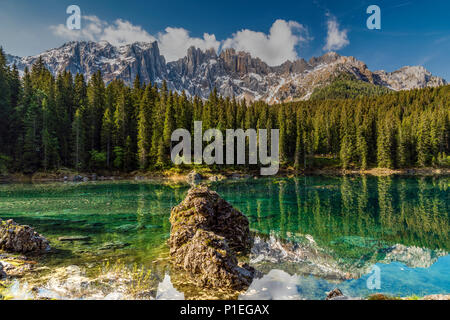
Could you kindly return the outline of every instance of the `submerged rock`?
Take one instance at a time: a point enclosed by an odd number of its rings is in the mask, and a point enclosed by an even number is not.
[[[235,290],[240,290],[249,286],[255,274],[255,270],[247,265],[239,265],[236,255],[237,252],[249,252],[251,242],[248,219],[224,200],[216,193],[203,186],[198,186],[190,189],[186,198],[181,204],[172,209],[170,221],[172,225],[169,242],[171,255],[177,267],[184,269],[198,284],[204,287],[221,288],[227,288]]]
[[[0,219],[0,249],[10,252],[21,253],[25,254],[29,253],[36,254],[41,254],[50,251],[50,245],[47,239],[35,232],[34,229],[29,226],[25,226],[19,225],[12,220],[4,221]]]
[[[132,244],[120,242],[108,242],[101,246],[98,250],[103,251],[108,250],[112,250],[121,249],[129,246]]]
[[[87,241],[91,240],[91,237],[87,236],[70,236],[66,237],[60,237],[59,236],[58,241],[65,242],[85,241]]]

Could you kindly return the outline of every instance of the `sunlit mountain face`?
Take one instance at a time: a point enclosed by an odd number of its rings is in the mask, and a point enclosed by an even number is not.
[[[49,50],[37,56],[20,58],[11,56],[7,57],[10,64],[17,64],[20,71],[30,67],[41,57],[45,65],[55,75],[69,70],[72,74],[82,73],[88,79],[100,69],[104,80],[108,83],[115,79],[119,79],[131,86],[137,75],[142,82],[162,84],[166,80],[169,89],[207,99],[215,88],[221,96],[250,101],[261,100],[271,104],[290,101],[310,99],[314,91],[327,86],[337,79],[345,77],[379,87],[397,91],[446,85],[445,79],[434,76],[423,67],[404,67],[394,72],[376,71],[369,70],[366,64],[353,57],[345,57],[333,52],[306,61],[302,59],[286,62],[278,66],[272,67],[258,58],[252,57],[250,53],[240,52],[233,49],[225,49],[218,54],[214,49],[204,51],[193,46],[187,51],[186,56],[176,61],[166,63],[164,56],[159,51],[158,43],[137,43],[116,47],[105,41],[101,42],[69,42],[59,48]]]

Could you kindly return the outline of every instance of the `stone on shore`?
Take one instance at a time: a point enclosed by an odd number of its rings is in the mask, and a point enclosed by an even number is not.
[[[202,180],[203,180],[203,176],[195,171],[191,171],[187,176],[186,178],[188,183],[191,184],[196,184]]]
[[[5,251],[26,254],[42,254],[50,251],[50,245],[47,239],[37,233],[34,229],[29,226],[25,226],[19,225],[12,220],[4,221],[0,219],[0,249]]]
[[[216,182],[226,180],[226,177],[223,175],[213,175],[209,177],[208,180],[214,182]]]
[[[242,290],[249,286],[255,274],[255,270],[247,265],[240,265],[235,253],[250,251],[251,241],[248,219],[241,213],[235,209],[215,192],[204,186],[198,186],[190,189],[187,196],[183,202],[172,210],[170,221],[172,226],[169,242],[171,255],[176,266],[185,270],[195,282],[204,287],[213,288],[224,288],[236,290]]]
[[[334,290],[330,291],[327,295],[326,300],[331,300],[335,299],[339,297],[344,297],[344,295],[340,289],[336,288]]]
[[[441,301],[446,300],[450,300],[450,295],[440,294],[434,294],[436,295],[432,295],[426,296],[422,299],[425,300],[439,300]]]

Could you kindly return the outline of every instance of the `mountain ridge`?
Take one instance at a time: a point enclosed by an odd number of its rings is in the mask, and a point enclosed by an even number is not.
[[[188,49],[186,56],[176,61],[167,62],[159,50],[157,42],[138,42],[117,47],[107,42],[72,41],[64,44],[60,47],[48,50],[36,56],[20,57],[7,55],[8,64],[15,63],[21,71],[30,66],[41,56],[46,66],[55,75],[66,70],[76,73],[82,73],[89,79],[98,69],[102,72],[104,80],[108,83],[115,79],[120,79],[130,85],[138,74],[143,82],[162,83],[165,79],[170,89],[207,99],[214,88],[223,96],[251,101],[262,100],[270,104],[300,100],[308,100],[315,89],[327,86],[344,73],[359,80],[396,91],[439,86],[447,84],[444,79],[434,76],[422,66],[407,66],[393,72],[379,71],[370,71],[365,63],[353,57],[341,56],[335,52],[329,52],[320,57],[314,57],[307,61],[303,59],[285,62],[278,66],[271,66],[245,52],[238,52],[233,49],[225,49],[218,53],[213,49],[203,50],[193,47]]]

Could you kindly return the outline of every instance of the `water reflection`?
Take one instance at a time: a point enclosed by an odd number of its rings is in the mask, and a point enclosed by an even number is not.
[[[244,183],[226,183],[216,185],[216,190],[251,219],[251,226],[255,231],[269,235],[274,232],[282,239],[295,238],[295,234],[311,234],[320,245],[332,246],[345,256],[357,258],[364,254],[358,243],[349,244],[338,239],[344,236],[352,236],[367,239],[371,242],[376,241],[385,241],[393,244],[400,243],[413,246],[449,250],[449,208],[450,200],[448,190],[450,179],[445,177],[440,178],[426,177],[420,178],[398,177],[307,177],[294,179],[264,180],[248,181]]]
[[[239,299],[244,300],[298,300],[302,299],[298,291],[299,281],[299,276],[295,274],[291,275],[281,270],[274,269],[260,279],[255,279],[247,291],[247,292],[239,296]]]
[[[184,300],[185,298],[184,294],[175,289],[168,274],[166,274],[163,281],[159,283],[156,296],[156,300]]]
[[[331,177],[320,176],[289,179],[275,178],[214,183],[211,187],[249,218],[251,229],[257,235],[250,262],[264,273],[265,277],[254,282],[243,298],[256,293],[268,297],[323,298],[325,293],[338,285],[354,294],[365,294],[365,280],[373,265],[381,265],[383,280],[382,291],[403,294],[427,292],[445,293],[450,291],[448,253],[450,249],[449,232],[449,195],[450,177]],[[167,239],[170,231],[169,217],[171,208],[181,202],[188,189],[188,185],[175,185],[158,182],[106,182],[108,183],[25,185],[0,185],[0,218],[14,218],[18,223],[31,225],[48,237],[58,252],[44,259],[43,263],[49,267],[75,265],[86,267],[108,259],[112,263],[119,258],[128,265],[136,263],[152,270],[162,281],[155,298],[167,299],[172,296],[190,298],[202,292],[178,284],[180,276],[162,267],[158,271],[158,260],[168,257]],[[89,235],[92,241],[72,244],[58,242],[58,236]],[[400,280],[404,274],[409,274],[410,280]]]

